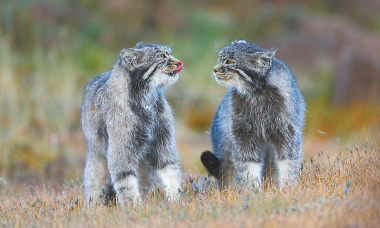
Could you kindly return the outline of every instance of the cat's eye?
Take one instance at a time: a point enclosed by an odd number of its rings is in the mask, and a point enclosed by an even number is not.
[[[164,59],[165,57],[166,59],[166,55],[164,54],[160,54],[159,57],[160,58]]]
[[[234,62],[230,60],[226,60],[225,63],[226,64],[233,64]]]

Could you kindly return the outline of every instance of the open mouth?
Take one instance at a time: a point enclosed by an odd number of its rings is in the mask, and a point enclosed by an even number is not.
[[[228,76],[224,74],[216,73],[215,72],[215,76],[216,76],[218,80],[229,80],[233,77],[232,76]]]
[[[178,63],[177,62],[175,66],[177,67],[171,72],[167,74],[171,75],[169,76],[174,76],[172,75],[176,74],[182,70],[183,64],[180,60]]]
[[[176,73],[180,72],[183,66],[183,64],[180,60],[177,64],[177,68],[175,68],[173,72]]]

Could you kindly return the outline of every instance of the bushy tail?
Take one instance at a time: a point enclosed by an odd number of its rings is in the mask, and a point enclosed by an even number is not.
[[[221,173],[221,165],[219,160],[212,152],[208,151],[204,151],[201,156],[201,160],[204,166],[211,175],[218,179],[220,179]]]

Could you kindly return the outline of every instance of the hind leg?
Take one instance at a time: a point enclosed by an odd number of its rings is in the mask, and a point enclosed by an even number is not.
[[[89,154],[87,159],[86,166],[84,172],[84,184],[86,199],[86,205],[88,206],[90,202],[101,203],[105,203],[105,197],[103,193],[104,189],[106,186],[109,179],[109,174],[107,168],[107,162],[105,157],[97,154],[93,151],[89,151]]]
[[[116,203],[116,193],[112,182],[111,179],[109,179],[106,186],[104,196],[105,194],[105,205],[113,204],[114,206]]]

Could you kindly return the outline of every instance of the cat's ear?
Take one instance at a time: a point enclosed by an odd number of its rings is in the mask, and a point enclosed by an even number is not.
[[[138,48],[142,46],[143,44],[143,42],[141,41],[137,43],[135,47]]]
[[[248,43],[243,39],[238,39],[236,40],[231,43],[231,45],[243,43]]]
[[[144,53],[140,50],[135,48],[125,48],[121,50],[120,55],[121,58],[124,64],[125,64],[129,67],[131,67],[135,66],[138,62],[143,56]]]
[[[258,52],[251,54],[250,58],[250,62],[253,66],[255,70],[259,73],[263,75],[268,71],[270,67],[274,56],[277,49],[275,50],[266,50],[262,52]]]
[[[138,54],[138,50],[134,48],[123,48],[120,53],[120,56],[122,59],[131,60],[135,59]]]

